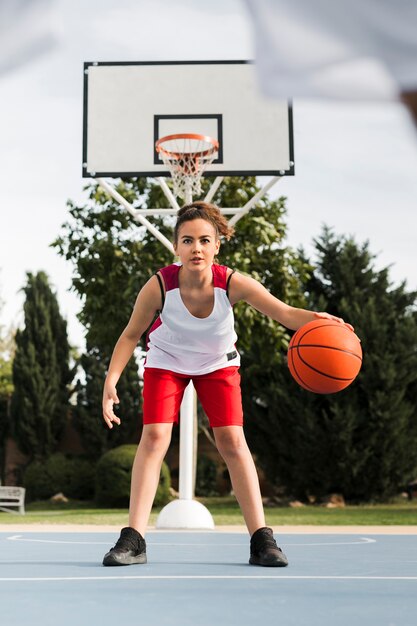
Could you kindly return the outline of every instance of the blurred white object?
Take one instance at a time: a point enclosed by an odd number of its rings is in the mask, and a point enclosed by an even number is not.
[[[0,74],[14,69],[33,60],[40,55],[48,51],[56,45],[59,31],[57,6],[59,3],[55,0],[0,0]]]
[[[277,97],[325,97],[349,99],[395,99],[400,92],[411,92],[417,90],[417,0],[245,0],[254,23],[258,72],[262,89],[266,95]]]

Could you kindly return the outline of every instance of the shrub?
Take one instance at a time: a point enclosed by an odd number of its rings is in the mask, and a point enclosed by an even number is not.
[[[61,489],[68,497],[81,500],[90,500],[94,498],[95,488],[95,464],[85,459],[79,458],[74,458],[69,460],[70,468],[69,482],[66,488]]]
[[[26,469],[24,475],[24,485],[27,491],[27,496],[28,500],[43,500],[49,498],[58,492],[63,491],[68,483],[69,473],[67,459],[63,454],[59,453],[53,455],[45,461],[33,461]]]
[[[136,452],[137,445],[123,445],[106,452],[100,459],[96,468],[96,500],[98,505],[110,507],[127,507],[129,504],[131,473],[132,467]],[[160,479],[154,503],[155,506],[161,506],[170,501],[170,473],[165,461],[162,466]]]
[[[218,495],[217,482],[217,465],[215,461],[209,457],[202,455],[197,458],[197,471],[195,492],[196,496],[205,497]]]
[[[33,461],[26,469],[24,475],[24,485],[27,490],[27,496],[28,500],[41,500],[48,499],[55,494],[62,491],[67,497],[82,500],[92,498],[94,493],[94,465],[88,460],[77,458],[67,458],[63,453],[56,453],[44,462],[40,461]]]

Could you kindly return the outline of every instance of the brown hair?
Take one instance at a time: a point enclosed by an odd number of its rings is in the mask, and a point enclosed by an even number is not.
[[[216,205],[210,204],[203,201],[197,201],[184,206],[177,212],[177,219],[174,230],[174,242],[177,243],[178,239],[179,230],[182,224],[188,221],[199,219],[203,219],[212,224],[216,231],[217,238],[224,236],[228,241],[234,233],[234,228],[229,225],[227,220],[221,213],[219,209]]]

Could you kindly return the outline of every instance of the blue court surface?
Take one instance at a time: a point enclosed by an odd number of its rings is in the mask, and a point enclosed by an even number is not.
[[[321,625],[350,626],[417,626],[417,538],[411,535],[305,534],[288,534],[276,535],[291,564],[286,568],[262,568],[248,565],[249,543],[247,534],[224,532],[174,532],[154,531],[147,534],[148,564],[105,569],[101,564],[102,556],[117,538],[117,533],[69,532],[12,532],[0,532],[0,622],[2,626],[96,625],[104,626],[128,624],[238,626],[272,624],[287,626]]]

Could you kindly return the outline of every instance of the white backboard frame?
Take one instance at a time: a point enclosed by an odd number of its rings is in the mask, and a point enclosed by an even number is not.
[[[205,176],[285,176],[294,174],[294,156],[292,106],[287,101],[265,100],[258,89],[253,62],[233,61],[109,62],[85,62],[84,67],[83,166],[82,177],[166,177],[170,175],[154,148],[155,141],[163,135],[184,132],[214,135],[221,145],[218,155]]]

